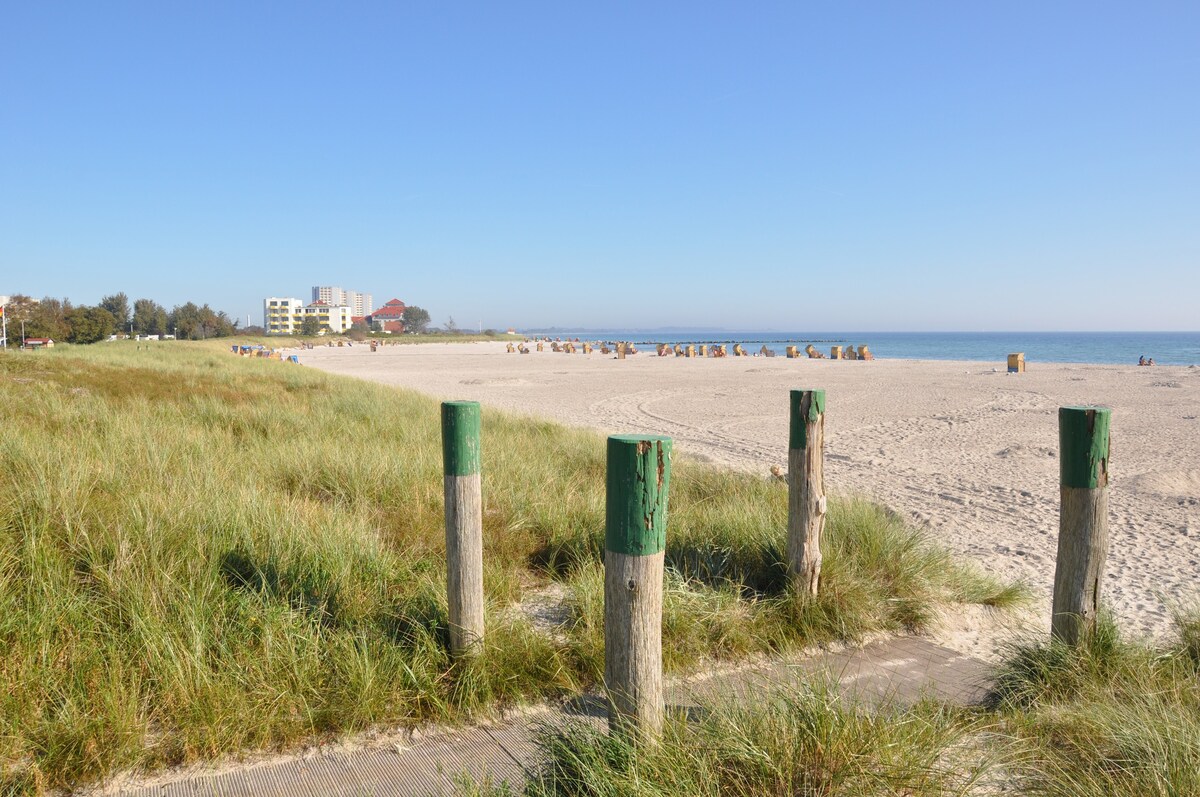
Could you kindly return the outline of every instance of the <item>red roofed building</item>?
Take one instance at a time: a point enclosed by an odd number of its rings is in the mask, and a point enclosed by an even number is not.
[[[377,327],[380,331],[392,333],[402,333],[404,329],[403,316],[406,308],[404,303],[397,299],[392,299],[368,317],[368,323],[373,327]]]

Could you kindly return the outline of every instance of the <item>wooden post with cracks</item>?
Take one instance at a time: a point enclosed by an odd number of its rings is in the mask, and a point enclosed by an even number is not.
[[[1055,573],[1051,629],[1052,637],[1075,646],[1095,629],[1103,572],[1108,551],[1107,493],[1109,476],[1110,409],[1098,407],[1059,407],[1060,475],[1060,524]]]
[[[480,406],[477,402],[452,401],[441,404],[444,470],[444,486],[450,651],[453,656],[468,655],[476,650],[484,635],[484,608],[482,542],[482,506],[480,464]]]
[[[631,435],[608,437],[607,452],[604,627],[605,643],[605,685],[608,699],[610,732],[626,734],[636,741],[655,740],[661,732],[664,712],[661,633],[665,537],[672,445],[670,437]]]
[[[795,590],[817,595],[822,561],[820,541],[825,522],[827,507],[823,470],[825,390],[791,390],[790,395],[788,469],[788,523],[786,547],[789,577]]]

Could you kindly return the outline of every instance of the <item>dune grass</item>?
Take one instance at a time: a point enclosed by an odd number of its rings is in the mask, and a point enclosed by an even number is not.
[[[1095,632],[1078,651],[1056,643],[1017,648],[1000,673],[993,707],[1006,718],[1014,733],[1031,747],[1021,778],[1023,793],[1060,796],[1140,795],[1170,797],[1200,793],[1200,614],[1177,616],[1178,640],[1164,649],[1121,639],[1111,619],[1101,622]]]
[[[484,410],[485,584],[490,635],[485,656],[459,664],[447,657],[438,404],[432,399],[273,361],[236,358],[218,341],[137,346],[133,342],[0,355],[0,675],[0,793],[31,793],[96,780],[124,768],[154,768],[250,749],[273,749],[374,724],[454,721],[499,705],[569,694],[595,682],[601,667],[604,446],[600,435]],[[888,629],[919,629],[939,602],[1005,603],[1022,594],[960,564],[883,510],[860,502],[833,502],[827,536],[823,595],[817,601],[788,594],[780,567],[787,491],[778,483],[684,461],[675,464],[668,533],[665,644],[670,669],[688,668],[702,657],[731,658]],[[530,592],[555,580],[566,585],[572,619],[560,637],[539,633],[515,606]]]
[[[541,730],[538,740],[543,761],[521,792],[529,797],[693,797],[750,797],[760,795],[903,795],[913,797],[1014,794],[1050,797],[1177,797],[1200,794],[1200,615],[1178,617],[1178,639],[1166,648],[1123,640],[1108,620],[1078,649],[1051,642],[1016,647],[1000,671],[988,705],[962,708],[925,700],[913,706],[857,704],[830,684],[799,685],[794,691],[765,694],[752,705],[720,702],[703,708],[690,719],[670,717],[659,744],[639,747],[580,722]],[[509,785],[463,782],[458,793],[478,797],[501,797],[515,793]]]
[[[943,797],[968,794],[985,779],[1000,760],[963,744],[964,740],[987,731],[986,724],[966,711],[950,709],[930,702],[906,709],[869,710],[845,702],[836,685],[816,684],[767,694],[754,706],[734,703],[713,705],[693,722],[675,716],[666,723],[660,744],[636,747],[619,735],[611,735],[580,723],[542,730],[538,742],[546,763],[536,772],[522,792],[529,797],[630,797],[641,794],[662,797],[788,797],[796,795]],[[458,793],[478,797],[500,797],[513,793],[508,785],[462,783]]]

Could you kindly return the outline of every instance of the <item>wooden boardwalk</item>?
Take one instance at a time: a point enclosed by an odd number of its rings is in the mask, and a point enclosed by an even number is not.
[[[602,701],[594,697],[585,697],[513,720],[423,738],[408,747],[328,752],[278,759],[212,774],[193,772],[150,786],[112,786],[102,793],[136,797],[416,797],[453,794],[455,781],[461,777],[522,785],[528,770],[538,766],[538,752],[532,737],[536,726],[580,719],[600,725],[606,720]],[[898,638],[851,650],[792,660],[781,660],[746,669],[694,677],[667,685],[666,700],[669,711],[685,711],[718,701],[761,695],[764,689],[783,688],[816,678],[828,679],[849,695],[871,702],[892,701],[910,703],[925,695],[961,704],[977,703],[986,695],[992,673],[988,665],[922,639]]]

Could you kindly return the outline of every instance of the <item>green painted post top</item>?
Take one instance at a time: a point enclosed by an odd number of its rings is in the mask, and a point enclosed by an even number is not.
[[[655,554],[664,550],[671,462],[672,439],[664,436],[632,435],[609,436],[607,445],[606,514],[606,550],[636,556]]]
[[[444,475],[462,476],[480,473],[480,406],[478,402],[465,401],[442,402],[441,409]]]
[[[826,395],[822,388],[812,390],[791,390],[790,398],[789,449],[807,449],[807,423],[816,422],[825,411]],[[811,394],[812,398],[806,414],[803,409],[803,400],[806,394]]]
[[[1063,487],[1094,488],[1107,486],[1110,439],[1110,422],[1111,410],[1103,407],[1059,407],[1060,466],[1060,482]]]

